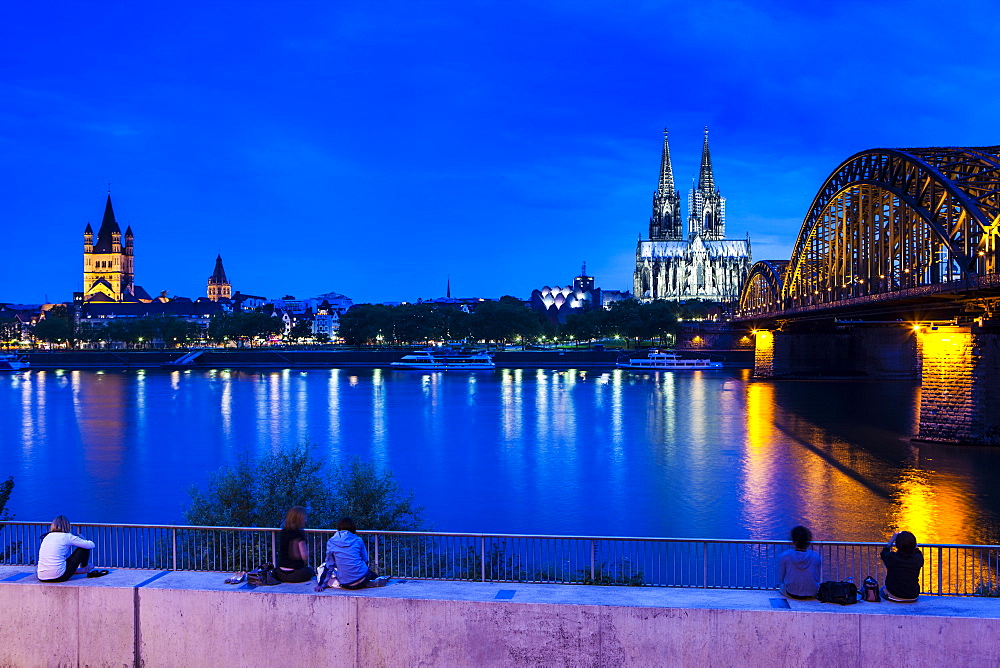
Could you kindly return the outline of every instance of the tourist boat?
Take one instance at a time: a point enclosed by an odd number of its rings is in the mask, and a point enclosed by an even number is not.
[[[483,352],[477,353],[461,353],[450,351],[422,351],[405,355],[401,360],[391,363],[391,367],[395,369],[440,370],[495,370],[495,364],[490,353]]]
[[[648,356],[644,358],[630,358],[618,361],[617,368],[643,370],[660,370],[717,369],[722,368],[722,363],[704,358],[684,358],[671,351],[662,351],[654,349],[649,351]]]
[[[0,354],[0,372],[7,371],[16,371],[26,369],[30,366],[30,363],[23,358],[13,354]]]

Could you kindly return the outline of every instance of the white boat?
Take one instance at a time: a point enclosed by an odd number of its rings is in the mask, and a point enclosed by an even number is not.
[[[490,353],[458,353],[450,351],[422,351],[405,355],[401,360],[391,363],[391,367],[397,369],[438,370],[495,370],[495,364]]]
[[[13,354],[0,354],[0,372],[7,371],[16,371],[26,369],[30,366],[30,363],[23,358]]]
[[[647,358],[630,358],[617,363],[617,368],[644,370],[656,370],[721,369],[723,363],[704,358],[684,358],[671,351],[654,350],[650,350]]]

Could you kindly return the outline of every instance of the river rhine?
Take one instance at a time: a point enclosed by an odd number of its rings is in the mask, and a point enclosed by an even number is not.
[[[440,531],[781,539],[796,522],[811,526],[818,540],[880,540],[895,527],[912,530],[921,542],[996,543],[1000,540],[1000,450],[914,443],[919,387],[907,382],[757,381],[747,371],[669,372],[506,370],[454,374],[370,369],[300,371],[32,371],[0,376],[0,478],[14,477],[16,486],[8,507],[22,520],[48,520],[60,512],[79,522],[180,523],[191,485],[204,486],[210,472],[235,462],[242,452],[265,453],[282,446],[311,441],[320,453],[335,460],[357,455],[392,470],[401,486],[413,490],[431,528]]]

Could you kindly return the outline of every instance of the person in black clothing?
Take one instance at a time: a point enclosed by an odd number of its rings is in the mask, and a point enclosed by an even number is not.
[[[882,593],[889,601],[910,602],[916,601],[920,593],[919,574],[923,564],[923,555],[917,547],[915,536],[910,531],[902,531],[894,534],[882,550],[881,557],[887,572]],[[897,551],[891,550],[894,545]]]
[[[279,536],[278,557],[277,567],[271,572],[279,582],[297,583],[309,581],[314,577],[314,570],[307,565],[309,557],[309,551],[305,533],[303,529],[306,521],[306,508],[296,506],[288,510]]]

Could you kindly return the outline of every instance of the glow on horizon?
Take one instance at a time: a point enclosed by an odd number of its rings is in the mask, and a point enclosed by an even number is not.
[[[82,232],[86,223],[99,224],[109,180],[119,221],[136,232],[136,282],[152,294],[201,296],[220,252],[234,290],[273,297],[341,292],[359,303],[443,296],[449,275],[453,296],[528,296],[533,288],[570,281],[584,259],[600,288],[630,289],[637,233],[645,235],[659,166],[661,129],[669,126],[676,182],[684,197],[698,171],[702,127],[709,125],[716,182],[727,199],[727,235],[751,237],[755,259],[787,259],[808,205],[827,175],[847,156],[870,147],[995,145],[999,92],[992,60],[878,57],[880,44],[938,44],[961,35],[961,42],[991,44],[1000,6],[977,0],[946,8],[926,1],[816,5],[786,2],[641,3],[611,8],[605,3],[414,3],[392,0],[374,5],[299,5],[277,13],[269,3],[171,5],[170,10],[124,2],[50,7],[23,3],[8,8],[7,56],[1,66],[3,176],[8,196],[0,200],[0,213],[8,226],[8,272],[31,279],[9,282],[0,302],[68,301],[81,287]],[[976,105],[957,105],[967,90],[977,90]],[[849,76],[876,67],[879,77]]]

